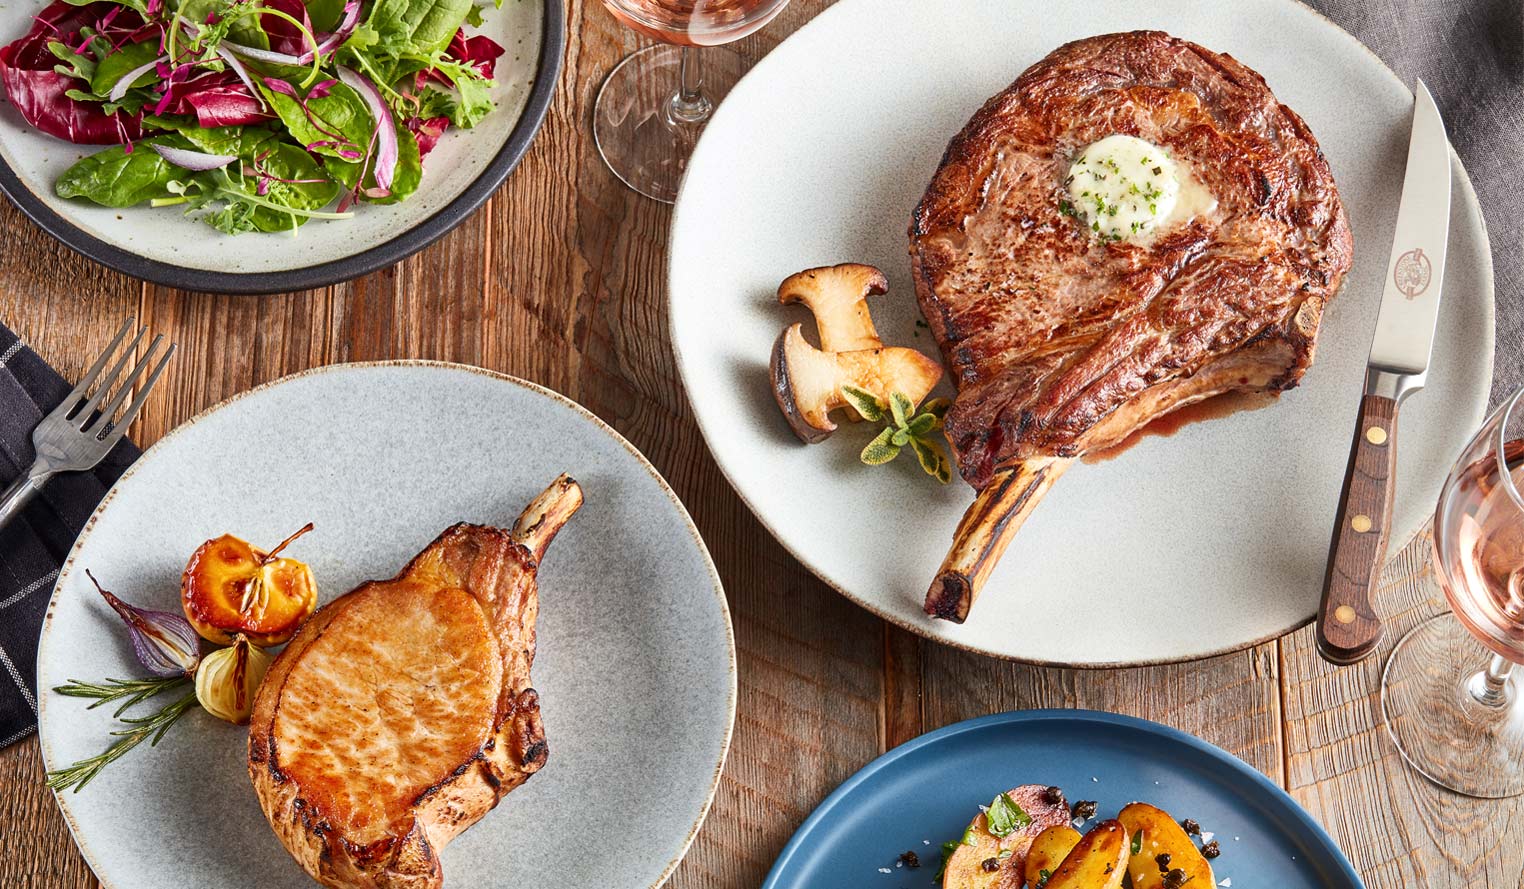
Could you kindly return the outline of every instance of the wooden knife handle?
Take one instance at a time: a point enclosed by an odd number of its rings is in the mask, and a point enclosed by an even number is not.
[[[1364,394],[1333,533],[1316,630],[1318,649],[1325,660],[1338,665],[1353,664],[1369,655],[1381,639],[1382,625],[1372,606],[1372,586],[1378,581],[1388,545],[1395,480],[1398,402],[1387,396]]]

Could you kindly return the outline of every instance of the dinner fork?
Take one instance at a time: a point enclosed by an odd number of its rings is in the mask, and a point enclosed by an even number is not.
[[[141,327],[103,377],[102,372],[132,328],[135,318],[129,318],[69,395],[36,427],[32,437],[36,458],[32,465],[0,495],[0,527],[4,527],[42,488],[57,473],[89,470],[98,464],[126,433],[178,346],[172,342],[154,364],[154,357],[165,337],[157,334],[125,379],[116,385],[148,328]],[[152,370],[118,420],[112,420],[126,401],[134,385],[152,363]],[[115,395],[102,407],[101,402],[115,385]]]

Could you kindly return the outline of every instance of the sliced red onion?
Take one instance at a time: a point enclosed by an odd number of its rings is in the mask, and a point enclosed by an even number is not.
[[[261,92],[256,88],[248,71],[234,54],[220,44],[215,51],[224,62],[239,78],[258,103],[261,109],[268,109]]]
[[[223,167],[237,160],[237,156],[213,154],[151,143],[153,150],[170,163],[182,168],[196,172],[202,172]]]
[[[353,33],[358,24],[360,9],[359,0],[349,0],[344,7],[344,17],[336,31],[322,36],[317,42],[316,49],[309,48],[300,54],[283,53],[257,48],[226,40],[221,41],[220,46],[243,57],[274,64],[297,66],[309,66],[315,57],[327,55],[344,43]]]
[[[156,676],[169,677],[188,675],[194,672],[200,661],[200,648],[197,634],[185,617],[179,614],[137,608],[128,604],[100,586],[88,569],[86,574],[107,602],[126,624],[136,657],[143,666]]]
[[[108,95],[109,101],[118,102],[122,100],[136,79],[143,74],[156,69],[160,63],[167,60],[168,56],[163,56],[133,69],[122,76],[116,83]]]
[[[348,67],[338,66],[339,79],[358,92],[369,108],[376,123],[375,141],[376,149],[374,172],[377,186],[388,194],[392,185],[399,156],[399,149],[395,125],[389,108],[380,92],[373,83]]]

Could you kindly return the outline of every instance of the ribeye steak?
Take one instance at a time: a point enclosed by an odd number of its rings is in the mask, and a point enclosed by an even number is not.
[[[476,822],[546,762],[548,753],[536,692],[530,685],[538,607],[536,570],[549,542],[583,500],[578,484],[563,474],[525,509],[511,531],[459,523],[447,530],[391,580],[367,583],[323,607],[305,624],[273,664],[256,697],[248,744],[248,769],[264,813],[283,844],[310,875],[325,886],[347,889],[438,889],[443,881],[438,852],[456,835]]]
[[[951,143],[910,224],[910,249],[918,299],[952,373],[958,393],[945,425],[963,477],[979,492],[926,599],[927,614],[960,622],[1014,532],[1060,473],[1085,453],[1115,445],[1152,420],[1184,405],[1229,392],[1294,388],[1310,365],[1324,304],[1338,291],[1353,256],[1350,229],[1328,164],[1306,123],[1276,99],[1262,77],[1231,57],[1156,31],[1095,36],[1059,47],[985,104]],[[1071,166],[1088,146],[1117,135],[1135,137],[1160,147],[1216,199],[1211,208],[1138,239],[1099,238],[1067,199]]]

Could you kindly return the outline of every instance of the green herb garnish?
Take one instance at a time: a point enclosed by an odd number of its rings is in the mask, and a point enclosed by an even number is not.
[[[57,792],[70,788],[77,793],[104,768],[145,740],[154,747],[168,730],[183,714],[198,702],[193,689],[187,695],[147,716],[121,718],[127,726],[111,733],[117,739],[102,753],[64,768],[47,772],[46,785]],[[99,699],[91,707],[122,698],[128,699],[115,713],[119,716],[127,708],[163,692],[190,682],[187,676],[165,679],[127,680],[106,680],[105,684],[91,685],[71,680],[70,684],[53,689],[59,693],[75,697],[91,697]]]
[[[990,833],[999,838],[1004,838],[1020,828],[1030,824],[1033,820],[1008,794],[1003,792],[995,798],[986,811],[986,819]]]
[[[1131,844],[1131,854],[1136,855],[1140,853],[1142,847],[1144,831],[1140,830],[1133,836]]]
[[[872,467],[892,462],[907,447],[911,449],[924,471],[945,485],[951,478],[951,465],[943,446],[937,441],[949,403],[946,399],[934,399],[927,402],[919,412],[911,401],[901,393],[892,393],[887,405],[870,392],[854,386],[843,386],[842,391],[849,404],[866,420],[886,423],[886,427],[864,447],[860,455],[861,462]]]

